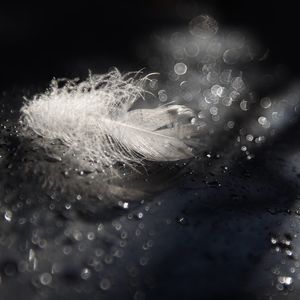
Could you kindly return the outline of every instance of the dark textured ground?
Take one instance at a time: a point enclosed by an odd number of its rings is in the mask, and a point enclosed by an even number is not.
[[[252,299],[295,299],[299,296],[300,264],[298,260],[299,226],[299,177],[300,173],[298,127],[297,123],[272,142],[266,144],[255,152],[256,158],[249,161],[239,154],[235,154],[234,146],[224,146],[224,150],[203,153],[186,167],[180,166],[178,170],[184,171],[177,181],[158,193],[153,185],[154,194],[136,202],[129,202],[129,209],[103,207],[94,202],[89,209],[91,199],[85,196],[78,200],[76,194],[69,196],[48,188],[43,189],[40,178],[23,176],[26,163],[24,152],[13,158],[18,143],[12,140],[6,132],[2,130],[1,202],[1,299],[85,299],[114,299],[119,296],[125,299],[200,299],[225,299],[229,298]],[[76,183],[76,177],[66,178],[64,184]],[[60,162],[50,161],[58,170]],[[157,172],[167,172],[160,167]]]

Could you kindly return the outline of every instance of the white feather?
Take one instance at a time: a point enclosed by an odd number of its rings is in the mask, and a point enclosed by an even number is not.
[[[106,172],[107,168],[113,166],[117,161],[131,166],[135,163],[141,163],[145,160],[156,161],[175,161],[192,157],[191,148],[183,141],[195,132],[195,126],[191,125],[190,121],[194,113],[187,107],[180,105],[161,106],[153,109],[133,109],[133,105],[144,95],[144,85],[148,78],[137,79],[135,75],[126,74],[122,76],[117,69],[102,75],[90,75],[86,81],[79,83],[70,80],[61,88],[58,81],[53,81],[50,88],[46,93],[35,96],[32,100],[25,103],[21,110],[21,119],[24,134],[32,131],[44,139],[50,141],[58,140],[81,159],[96,162],[101,171]]]

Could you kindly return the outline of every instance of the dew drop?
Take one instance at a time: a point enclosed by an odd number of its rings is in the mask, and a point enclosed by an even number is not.
[[[266,117],[262,116],[258,118],[258,122],[261,126],[265,128],[269,128],[270,127],[270,123]]]
[[[190,21],[189,25],[190,29],[190,33],[195,36],[197,36],[205,39],[216,34],[218,30],[218,25],[217,21],[208,15],[199,15]]]
[[[247,135],[246,136],[246,140],[251,142],[251,140],[252,142],[254,138],[253,135],[249,134]]]
[[[243,99],[240,103],[240,106],[241,110],[245,111],[249,110],[249,106],[248,101],[244,100]]]
[[[190,122],[191,122],[192,125],[195,125],[196,123],[196,118],[192,118]]]
[[[161,102],[166,102],[168,98],[168,97],[165,90],[162,90],[158,91],[158,97]]]
[[[234,121],[228,121],[227,126],[228,128],[232,129],[234,127],[235,123]]]
[[[214,106],[212,106],[209,111],[210,111],[211,115],[216,116],[218,113],[218,108]]]
[[[90,278],[91,274],[90,270],[87,268],[83,268],[85,269],[82,269],[80,276],[83,280],[86,280]]]
[[[286,276],[278,276],[278,282],[281,284],[288,285],[292,284],[293,281],[292,277]]]
[[[222,104],[225,106],[231,106],[233,102],[233,99],[229,97],[224,97],[222,100]]]
[[[12,213],[10,210],[7,210],[4,215],[5,220],[9,222],[11,222],[13,214]]]
[[[232,87],[237,91],[241,91],[245,88],[245,84],[242,78],[241,77],[237,77],[233,80],[232,85]]]
[[[51,284],[52,280],[52,275],[49,273],[44,273],[40,275],[40,280],[41,284],[46,285],[47,285]]]
[[[265,109],[269,108],[272,104],[271,99],[269,97],[265,97],[261,99],[260,103],[261,107]]]
[[[239,58],[239,52],[237,50],[233,49],[228,49],[224,52],[223,57],[223,61],[227,64],[231,64],[229,65],[236,64],[238,62]]]
[[[111,285],[111,283],[109,279],[105,278],[103,278],[100,283],[100,287],[102,290],[106,290],[110,289]]]
[[[187,68],[186,64],[185,64],[181,62],[180,63],[176,63],[174,66],[174,72],[178,75],[183,75],[187,72]]]

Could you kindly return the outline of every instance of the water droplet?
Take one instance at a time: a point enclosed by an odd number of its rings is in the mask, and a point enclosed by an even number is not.
[[[225,88],[217,84],[215,85],[213,85],[211,89],[212,94],[219,97],[223,97],[225,94]]]
[[[278,276],[278,282],[281,284],[288,285],[292,284],[293,281],[292,277],[286,276]]]
[[[282,291],[283,291],[284,287],[281,283],[278,283],[276,286],[277,290]]]
[[[9,262],[5,264],[4,269],[4,273],[5,275],[10,277],[15,275],[17,271],[17,265],[13,262]]]
[[[111,285],[111,283],[109,279],[105,278],[103,278],[100,283],[100,287],[102,290],[106,290],[110,289]]]
[[[9,210],[7,210],[4,215],[5,220],[9,222],[12,220],[12,216],[13,216],[12,212]]]
[[[191,122],[192,125],[195,125],[196,121],[196,118],[192,118],[190,122]]]
[[[162,102],[166,102],[168,98],[168,97],[165,90],[161,90],[159,91],[158,92],[158,96],[160,101]]]
[[[222,100],[223,105],[227,106],[231,106],[233,102],[233,99],[229,97],[224,97]]]
[[[65,207],[68,211],[71,207],[71,204],[70,203],[66,203],[65,206]]]
[[[240,54],[239,53],[236,49],[228,49],[224,52],[223,57],[223,61],[227,64],[236,64],[238,62]]]
[[[237,91],[243,91],[241,90],[245,89],[245,84],[242,78],[241,77],[236,77],[233,81],[232,83],[232,87]]]
[[[269,128],[270,127],[270,123],[266,117],[262,116],[258,118],[258,122],[261,126],[265,128]]]
[[[266,138],[264,136],[260,136],[256,138],[255,139],[255,143],[263,143],[264,142]]]
[[[197,44],[193,42],[189,43],[188,43],[186,47],[185,46],[184,50],[187,56],[191,57],[195,57],[197,56],[199,52],[199,48]]]
[[[94,240],[95,236],[94,232],[89,232],[87,235],[88,240]]]
[[[138,220],[139,219],[142,219],[143,217],[143,213],[141,212],[140,211],[137,215]]]
[[[218,30],[218,25],[217,21],[208,15],[199,15],[190,21],[189,25],[190,29],[190,33],[195,36],[197,36],[205,39],[216,34]]]
[[[218,77],[219,75],[218,73],[214,71],[210,71],[207,75],[206,77],[207,79],[210,83],[214,83],[218,81]]]
[[[211,104],[209,103],[214,103],[214,104],[218,103],[219,99],[219,97],[213,94],[212,95],[211,89],[207,89],[203,91],[203,96],[206,103]]]
[[[100,223],[97,228],[98,231],[102,231],[103,229],[103,225],[104,224]]]
[[[211,114],[211,115],[216,116],[218,113],[218,108],[214,106],[212,106],[209,110]]]
[[[240,103],[240,106],[241,110],[245,111],[249,110],[249,106],[248,101],[244,100],[243,99]]]
[[[252,134],[248,134],[247,136],[246,134],[246,140],[251,142],[252,140],[253,142],[254,136]]]
[[[280,117],[279,113],[275,111],[273,112],[272,113],[272,118],[274,121],[278,121]]]
[[[183,217],[177,217],[176,219],[177,223],[179,223],[181,225],[188,225],[188,221],[185,217],[181,216]]]
[[[228,128],[232,129],[234,127],[235,123],[234,121],[228,121],[227,126]]]
[[[222,72],[219,77],[221,83],[226,84],[227,84],[227,85],[231,83],[232,79],[232,71],[231,69],[227,69],[223,71]]]
[[[51,284],[52,280],[52,275],[49,273],[44,273],[40,275],[40,280],[41,284],[46,285],[47,285]]]
[[[204,119],[205,118],[205,114],[203,112],[199,112],[198,115],[197,115],[199,119]]]
[[[90,278],[91,274],[90,270],[88,268],[84,268],[84,270],[83,268],[80,275],[83,280],[86,280]]]
[[[265,109],[269,108],[272,104],[271,99],[269,97],[265,97],[261,99],[260,103],[261,107]]]
[[[180,63],[176,63],[174,66],[174,72],[178,75],[183,75],[187,72],[187,68],[186,64],[185,64],[181,62]]]
[[[148,258],[143,256],[144,257],[141,257],[139,261],[141,266],[143,266],[147,265],[149,259]]]
[[[233,101],[237,100],[240,95],[240,93],[235,90],[234,90],[230,92],[229,96]]]

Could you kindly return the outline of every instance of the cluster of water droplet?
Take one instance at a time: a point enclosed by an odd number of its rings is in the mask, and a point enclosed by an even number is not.
[[[244,34],[237,31],[226,32],[220,29],[217,21],[208,15],[201,15],[189,21],[189,32],[175,32],[168,37],[161,38],[158,44],[159,51],[157,55],[149,55],[148,64],[154,69],[161,71],[162,80],[150,83],[152,90],[156,91],[159,100],[163,103],[173,102],[182,103],[198,111],[198,117],[191,120],[192,123],[198,125],[199,130],[212,135],[232,134],[235,138],[235,142],[248,159],[252,159],[253,155],[250,150],[253,146],[262,144],[269,136],[273,136],[278,128],[283,128],[291,119],[295,119],[299,101],[299,91],[286,92],[278,97],[256,93],[255,89],[256,81],[260,81],[263,86],[274,74],[266,74],[255,70],[254,75],[247,69],[251,69],[251,65],[258,65],[268,58],[269,50],[259,46]],[[209,139],[206,143],[211,144],[213,139]]]
[[[0,283],[4,286],[12,280],[16,280],[33,288],[33,294],[45,299],[50,293],[65,296],[75,293],[96,298],[104,297],[105,293],[117,291],[120,286],[124,285],[134,299],[145,299],[145,289],[155,287],[155,279],[142,271],[150,263],[157,233],[163,226],[172,224],[172,218],[151,218],[156,221],[150,224],[147,217],[157,211],[161,205],[161,201],[150,203],[140,202],[139,207],[132,209],[133,204],[126,200],[117,202],[116,214],[90,214],[94,207],[85,214],[81,209],[88,207],[91,200],[84,193],[75,193],[75,188],[72,196],[66,197],[63,191],[58,192],[49,185],[50,190],[47,194],[40,184],[35,185],[19,174],[27,174],[28,160],[34,166],[39,163],[36,149],[30,149],[33,155],[29,158],[25,155],[16,161],[18,145],[14,145],[14,141],[9,141],[10,137],[18,137],[18,126],[6,119],[7,111],[0,127],[1,196],[0,207],[0,251],[3,258],[0,265]],[[182,103],[193,108],[198,116],[190,120],[208,135],[206,142],[210,143],[214,135],[221,138],[223,133],[234,133],[235,143],[249,160],[254,156],[250,151],[251,145],[258,145],[264,142],[268,136],[275,134],[275,130],[283,127],[289,118],[299,112],[297,93],[291,93],[281,97],[257,96],[251,88],[251,84],[240,67],[244,64],[265,59],[267,54],[258,52],[244,35],[234,32],[227,34],[219,32],[219,24],[208,15],[201,15],[190,22],[189,33],[173,33],[164,46],[165,55],[149,58],[149,63],[156,70],[166,70],[162,75],[162,81],[153,80],[149,83],[151,91],[157,93],[158,99],[164,104],[172,101]],[[282,253],[293,263],[288,272],[275,267],[272,271],[276,278],[276,289],[281,290],[290,290],[293,286],[295,269],[300,267],[292,243],[292,236],[271,237],[271,243],[275,254]],[[55,171],[59,170],[64,181],[73,180],[75,172],[80,178],[89,177],[84,184],[90,187],[94,170],[85,170],[62,166],[61,159],[56,157],[48,158],[48,164],[55,165]],[[220,188],[222,184],[210,177],[204,182],[210,188]],[[177,224],[186,226],[190,223],[186,215],[181,214],[175,219]],[[221,157],[208,152],[204,155],[209,161],[217,160]],[[222,163],[220,168],[224,174],[228,171],[228,167]],[[196,190],[193,197],[200,196]],[[34,173],[39,173],[33,167]]]
[[[23,146],[14,140],[19,133],[14,111],[8,111],[3,108],[1,114],[0,172],[1,176],[0,189],[0,250],[1,254],[0,269],[0,286],[2,291],[9,287],[12,282],[19,282],[31,291],[27,297],[52,298],[56,295],[64,297],[75,294],[84,295],[91,295],[94,299],[105,296],[108,292],[117,294],[120,290],[119,286],[125,285],[128,298],[137,299],[145,299],[145,289],[152,289],[155,285],[155,281],[151,274],[144,275],[144,269],[151,259],[151,250],[155,244],[155,238],[158,224],[145,224],[146,217],[160,207],[160,202],[147,203],[142,199],[138,206],[124,200],[119,200],[112,211],[98,214],[85,215],[81,208],[89,205],[92,200],[85,194],[74,193],[67,195],[62,191],[58,191],[54,188],[43,188],[41,183],[34,184],[34,177],[26,178],[27,159],[26,155],[17,149]],[[39,164],[40,156],[33,157],[38,151],[29,147],[27,151],[34,154],[31,158],[34,164]],[[59,170],[62,160],[51,160],[48,162]],[[66,180],[74,180],[74,176],[64,174]],[[98,199],[91,211],[100,204],[102,199]],[[85,177],[86,173],[77,176]],[[134,246],[130,245],[134,241]]]

